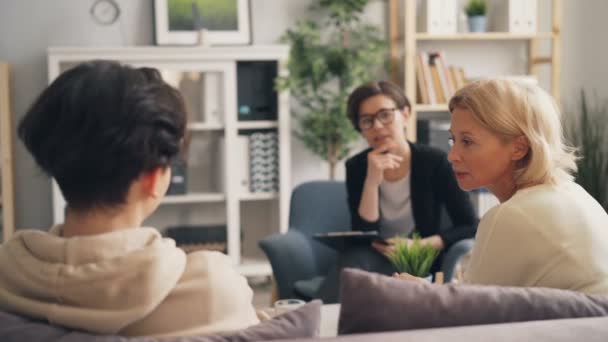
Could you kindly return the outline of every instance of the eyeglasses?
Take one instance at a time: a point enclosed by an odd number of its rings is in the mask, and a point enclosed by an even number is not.
[[[358,122],[358,127],[362,130],[366,130],[371,129],[374,125],[376,119],[383,125],[388,125],[392,123],[394,119],[394,113],[397,108],[392,108],[388,109],[384,108],[373,114],[369,115],[360,115]]]

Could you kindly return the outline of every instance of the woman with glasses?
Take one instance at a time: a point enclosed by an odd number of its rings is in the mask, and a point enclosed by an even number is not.
[[[346,183],[353,230],[377,230],[385,239],[417,233],[423,238],[422,242],[443,251],[461,239],[471,238],[475,236],[477,220],[473,206],[467,194],[459,188],[446,154],[442,151],[431,147],[408,142],[406,138],[411,107],[410,102],[399,87],[389,82],[380,81],[363,85],[355,89],[349,96],[347,107],[348,115],[355,128],[369,144],[370,147],[346,161]],[[374,242],[371,246],[352,246],[341,254],[339,262],[326,278],[318,294],[325,302],[334,302],[338,300],[339,276],[342,267],[354,267],[385,274],[392,274],[395,270],[385,256],[394,247]],[[443,207],[451,219],[451,227],[440,227],[440,220]],[[437,272],[443,258],[441,254],[430,271]]]

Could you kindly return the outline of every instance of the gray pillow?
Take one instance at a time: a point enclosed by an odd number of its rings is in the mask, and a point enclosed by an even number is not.
[[[149,338],[127,338],[119,336],[104,336],[75,331],[62,327],[30,319],[0,311],[0,342],[20,342],[24,341],[33,342],[41,341],[58,342],[229,342],[273,340],[297,338],[319,337],[321,301],[315,300],[294,310],[264,321],[257,325],[238,331],[215,335],[180,337],[159,339]]]
[[[341,275],[341,306],[338,334],[346,334],[472,325],[554,319],[600,316],[608,316],[608,296],[588,295],[572,291],[546,288],[505,287],[456,284],[441,285],[397,279],[377,274],[346,268]]]

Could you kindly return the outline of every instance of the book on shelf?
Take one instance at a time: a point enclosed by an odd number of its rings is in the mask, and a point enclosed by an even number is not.
[[[423,83],[424,83],[425,88],[428,95],[428,100],[427,104],[437,104],[438,102],[436,95],[434,90],[433,81],[430,68],[428,61],[429,61],[428,52],[421,51],[418,56],[418,62],[421,67],[421,73],[424,79]]]
[[[428,104],[432,105],[439,104],[446,104],[456,91],[466,84],[466,79],[464,73],[464,69],[461,67],[450,66],[447,62],[444,51],[437,51],[425,52],[423,51],[418,54],[416,61],[416,81],[418,94],[416,99],[418,104]]]
[[[427,89],[427,86],[424,73],[424,69],[422,63],[421,58],[416,58],[416,72],[417,94],[417,103],[424,103],[422,104],[430,103],[429,97],[429,93]]]
[[[443,51],[439,51],[438,54],[438,60],[442,68],[443,69],[441,69],[446,80],[447,88],[449,93],[449,97],[453,96],[454,92],[456,91],[456,87],[454,83],[449,76],[449,67],[446,60],[445,54]]]
[[[434,55],[430,54],[429,57],[429,68],[431,73],[432,81],[432,87],[436,95],[437,102],[440,104],[446,103],[447,98],[446,93],[443,88],[440,76],[441,71],[437,65]]]
[[[435,52],[431,54],[432,62],[435,66],[437,71],[438,76],[440,85],[440,90],[442,93],[444,100],[442,103],[446,103],[451,97],[453,93],[453,86],[449,82],[449,78],[447,74],[447,67],[442,57],[441,52]]]

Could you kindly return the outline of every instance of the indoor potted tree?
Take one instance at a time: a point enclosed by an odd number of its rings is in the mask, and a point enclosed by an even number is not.
[[[575,181],[579,184],[592,196],[608,211],[608,101],[604,101],[596,100],[589,104],[584,91],[581,91],[580,112],[574,115],[570,115],[566,125],[566,134],[572,145],[578,149],[577,171]]]
[[[486,32],[486,27],[487,21],[486,12],[487,8],[485,0],[469,0],[465,8],[465,11],[468,19],[469,31],[472,32]]]
[[[346,103],[349,92],[357,85],[376,79],[378,74],[386,67],[387,45],[376,27],[363,24],[360,17],[369,0],[317,0],[311,9],[322,14],[314,16],[318,21],[310,20],[298,23],[295,28],[288,30],[281,40],[291,46],[288,64],[289,75],[277,78],[278,89],[289,89],[291,96],[297,103],[293,112],[298,124],[295,133],[308,149],[329,163],[329,178],[334,180],[336,164],[348,155],[352,143],[359,137],[346,115]]]
[[[430,283],[432,279],[432,274],[430,274],[430,270],[433,263],[439,254],[439,250],[427,244],[422,244],[420,236],[415,233],[411,242],[404,238],[395,238],[394,249],[388,256],[390,261],[399,273],[407,273],[413,276],[427,279]]]

